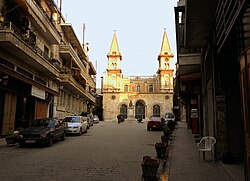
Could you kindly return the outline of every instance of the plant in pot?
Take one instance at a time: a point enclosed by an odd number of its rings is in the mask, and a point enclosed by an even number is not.
[[[172,133],[175,127],[175,122],[173,121],[169,121],[168,120],[167,125],[169,128],[171,132]]]
[[[157,153],[157,157],[160,158],[166,158],[167,154],[167,143],[163,142],[159,142],[155,144],[155,148]]]
[[[159,166],[160,162],[158,159],[154,159],[150,157],[152,156],[145,156],[144,155],[143,160],[141,164],[143,175],[141,176],[145,179],[143,180],[156,180],[157,171]]]
[[[169,137],[171,133],[171,129],[169,128],[167,124],[166,123],[163,127],[163,135],[161,137],[162,142],[164,142],[168,144]]]

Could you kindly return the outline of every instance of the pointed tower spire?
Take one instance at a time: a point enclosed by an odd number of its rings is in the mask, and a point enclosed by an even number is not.
[[[172,59],[173,55],[171,52],[171,51],[167,35],[166,31],[164,28],[164,32],[163,36],[161,49],[160,53],[158,57],[158,61],[161,57],[168,56],[166,57],[171,57]]]
[[[110,51],[107,55],[108,59],[108,66],[107,71],[108,73],[111,72],[114,74],[115,73],[120,74],[121,72],[120,61],[121,63],[122,57],[122,56],[119,50],[118,43],[116,36],[116,32],[114,32],[114,33],[110,49]]]
[[[118,44],[116,35],[116,31],[114,31],[114,33],[111,45],[109,54],[107,55],[108,57],[113,56],[118,57],[116,56],[120,57],[120,60],[122,60],[122,57],[120,53]]]
[[[171,60],[174,56],[171,52],[169,42],[167,36],[166,30],[164,28],[164,31],[162,43],[160,54],[158,55],[159,67],[157,72],[159,76],[160,88],[161,91],[172,90],[173,90],[173,72],[174,70],[170,68]]]

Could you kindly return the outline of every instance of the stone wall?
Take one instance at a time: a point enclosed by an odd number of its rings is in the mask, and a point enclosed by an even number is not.
[[[173,94],[159,93],[151,93],[153,94],[145,93],[117,93],[113,93],[109,92],[111,93],[103,93],[103,107],[104,121],[115,121],[117,120],[117,116],[120,112],[120,107],[123,103],[124,104],[128,107],[128,111],[132,110],[132,116],[127,119],[134,119],[135,121],[135,108],[136,102],[140,100],[145,103],[145,118],[146,120],[150,118],[153,114],[153,106],[157,104],[160,106],[160,112],[161,116],[163,116],[165,112],[172,112],[173,106]],[[132,103],[132,105],[130,105],[130,100]]]

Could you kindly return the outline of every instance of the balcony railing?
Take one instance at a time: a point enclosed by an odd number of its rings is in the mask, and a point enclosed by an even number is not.
[[[16,26],[16,25],[11,22],[7,22],[9,23],[5,23],[0,27],[0,31],[10,32],[12,33],[19,38],[30,48],[40,56],[44,59],[46,60],[51,64],[57,69],[58,69],[58,67],[50,57],[48,57],[47,53],[46,53],[36,45],[36,38],[37,38],[35,34],[28,29],[23,27],[20,28]]]
[[[61,44],[60,47],[60,53],[65,52],[69,53],[72,57],[75,62],[79,67],[79,68],[83,68],[84,71],[86,71],[86,67],[81,60],[77,53],[76,53],[71,45],[72,44],[67,43],[69,44]]]
[[[37,22],[36,18],[37,20],[42,22],[45,23],[47,29],[48,29],[52,36],[51,36],[53,39],[54,37],[57,42],[60,42],[60,38],[61,36],[58,30],[57,30],[55,21],[52,21],[52,19],[51,15],[49,16],[47,12],[44,10],[39,1],[30,0],[26,0],[27,4],[28,4],[28,8],[30,8],[29,12],[34,12],[30,14],[35,17],[33,17]]]

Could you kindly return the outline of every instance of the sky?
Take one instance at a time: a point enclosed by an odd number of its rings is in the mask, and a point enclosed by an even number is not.
[[[81,44],[82,42],[89,43],[89,59],[94,66],[97,72],[97,77],[96,82],[97,88],[101,88],[101,78],[106,70],[108,63],[107,55],[109,52],[114,32],[115,30],[119,48],[122,57],[121,65],[122,73],[125,77],[130,76],[153,76],[158,69],[158,62],[157,58],[160,51],[164,30],[166,30],[171,50],[174,55],[171,66],[172,69],[175,69],[176,57],[176,41],[175,30],[174,9],[177,5],[177,0],[122,0],[67,0],[62,0],[62,5],[61,10],[66,22],[72,24],[74,30]],[[55,0],[56,4],[60,2],[60,0]],[[85,31],[83,31],[83,24],[85,24]]]

